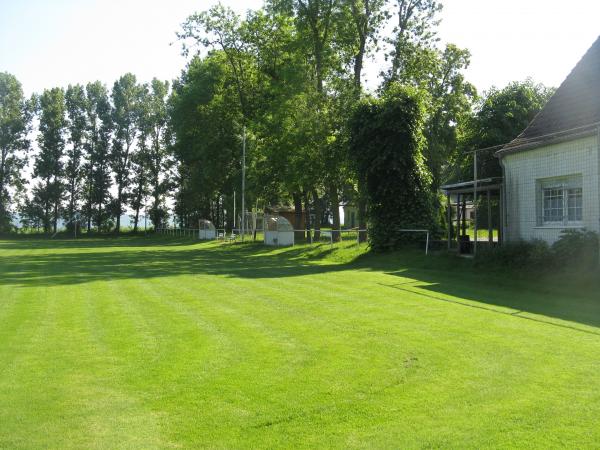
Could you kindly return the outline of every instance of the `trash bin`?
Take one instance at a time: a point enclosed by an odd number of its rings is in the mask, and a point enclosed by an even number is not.
[[[468,235],[463,235],[460,237],[459,248],[459,253],[462,254],[470,254],[472,251],[472,244],[470,240],[470,236]]]

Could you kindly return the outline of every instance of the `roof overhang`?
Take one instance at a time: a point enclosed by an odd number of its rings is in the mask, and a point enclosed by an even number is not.
[[[440,188],[446,195],[453,194],[468,194],[478,192],[496,191],[501,189],[502,185],[502,178],[498,177],[488,178],[475,181],[469,181],[445,185]]]
[[[523,140],[516,139],[495,153],[496,158],[501,158],[507,155],[524,151],[531,150],[541,147],[557,144],[594,135],[600,131],[600,123],[595,123],[589,125],[546,135]]]

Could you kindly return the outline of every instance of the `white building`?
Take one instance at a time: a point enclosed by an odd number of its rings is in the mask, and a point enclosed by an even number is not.
[[[583,229],[600,231],[600,37],[592,46],[540,112],[521,135],[497,152],[504,171],[504,187],[503,236],[506,241],[541,239],[553,244],[564,229]]]

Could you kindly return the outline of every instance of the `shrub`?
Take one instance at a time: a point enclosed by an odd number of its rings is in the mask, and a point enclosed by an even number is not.
[[[530,269],[534,271],[542,271],[554,266],[553,256],[550,247],[545,241],[539,240],[523,241],[507,243],[501,246],[482,249],[478,254],[477,261],[478,264],[500,268],[508,268],[520,270],[525,269]]]
[[[560,239],[550,247],[545,241],[539,240],[514,242],[491,248],[483,249],[478,253],[477,264],[500,268],[523,270],[534,272],[540,272],[559,269],[576,269],[576,270],[597,268],[600,262],[600,239],[598,233],[589,231],[567,230],[562,232]]]
[[[579,268],[594,268],[598,266],[599,262],[600,241],[598,233],[592,231],[582,230],[566,230],[561,233],[560,239],[552,245],[552,250],[555,261],[557,265]]]

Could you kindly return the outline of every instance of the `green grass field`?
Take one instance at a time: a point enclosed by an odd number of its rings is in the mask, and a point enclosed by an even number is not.
[[[122,238],[72,241],[24,240],[0,241],[0,448],[64,449],[309,447],[410,448],[596,447],[600,441],[600,295],[596,284],[582,284],[576,289],[559,281],[535,280],[496,274],[484,276],[468,261],[411,252],[382,256],[361,256],[359,247],[270,249],[255,245],[204,244],[174,239]]]

